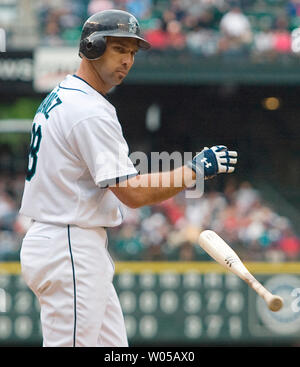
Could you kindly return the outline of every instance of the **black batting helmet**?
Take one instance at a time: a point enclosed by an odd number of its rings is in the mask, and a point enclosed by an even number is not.
[[[131,14],[127,12],[119,10],[104,10],[93,15],[84,23],[80,40],[79,53],[80,56],[84,55],[87,59],[92,60],[98,59],[105,52],[106,46],[106,40],[105,36],[122,37],[129,37],[137,39],[139,48],[146,50],[150,48],[150,44],[140,36],[140,27],[136,18]]]

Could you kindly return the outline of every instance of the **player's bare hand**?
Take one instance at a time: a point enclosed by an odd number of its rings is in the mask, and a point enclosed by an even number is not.
[[[203,175],[205,179],[209,179],[214,177],[218,174],[223,173],[230,173],[234,172],[237,163],[237,159],[238,155],[236,151],[229,151],[227,147],[223,145],[217,145],[210,148],[205,147],[202,151],[195,156],[192,161],[189,161],[187,165],[197,173]]]

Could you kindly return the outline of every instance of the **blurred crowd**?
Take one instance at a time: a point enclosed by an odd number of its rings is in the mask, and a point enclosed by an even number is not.
[[[77,44],[79,39],[82,25],[85,19],[96,12],[107,9],[116,8],[131,12],[139,19],[145,37],[152,45],[153,52],[176,51],[181,51],[185,50],[204,57],[216,55],[241,57],[245,56],[273,58],[282,55],[298,52],[297,42],[292,38],[300,24],[300,0],[291,0],[287,1],[277,0],[71,0],[57,1],[39,0],[36,7],[41,37],[41,44],[47,45]]]
[[[21,199],[23,191],[25,175],[21,174],[17,174],[13,175],[9,174],[1,174],[0,179],[0,260],[18,260],[21,242],[31,221],[26,218],[21,217],[18,212],[20,207]]]
[[[121,226],[108,229],[109,241],[109,249],[114,260],[125,261],[143,260],[148,261],[207,261],[212,259],[197,245],[197,239],[201,230],[210,229],[215,231],[231,244],[244,261],[267,261],[271,262],[300,260],[300,238],[296,235],[290,222],[286,217],[280,215],[269,205],[265,203],[260,193],[248,182],[237,183],[230,179],[221,193],[215,190],[209,190],[199,199],[187,199],[184,191],[173,198],[156,205],[136,209],[124,208],[124,221]],[[30,224],[30,220],[19,215],[18,211],[20,206],[24,183],[24,174],[7,174],[0,175],[0,260],[18,260],[21,243],[22,239]]]
[[[280,215],[269,205],[265,203],[260,193],[248,181],[238,184],[234,181],[228,181],[224,191],[220,192],[213,190],[206,193],[199,199],[187,199],[184,192],[160,204],[133,210],[128,208],[122,225],[110,231],[110,249],[116,260],[174,260],[189,261],[212,260],[197,244],[197,240],[201,231],[207,229],[214,230],[232,246],[245,261],[292,261],[300,259],[300,238],[296,235],[290,222],[286,217]]]

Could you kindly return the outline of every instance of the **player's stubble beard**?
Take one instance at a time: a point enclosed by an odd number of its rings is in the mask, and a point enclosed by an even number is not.
[[[106,78],[103,77],[98,69],[95,64],[95,61],[91,60],[88,60],[89,63],[94,76],[97,80],[97,85],[99,85],[99,91],[103,94],[104,94],[108,93],[110,89],[111,89],[115,86],[121,84],[122,82],[125,78],[125,75],[123,78],[120,74],[116,75],[117,74],[115,71],[111,71],[113,72],[105,74]]]

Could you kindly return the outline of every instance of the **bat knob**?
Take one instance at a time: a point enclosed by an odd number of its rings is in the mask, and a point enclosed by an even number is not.
[[[271,311],[276,312],[280,310],[283,306],[283,299],[279,296],[273,296],[270,301],[269,300],[268,306]]]

